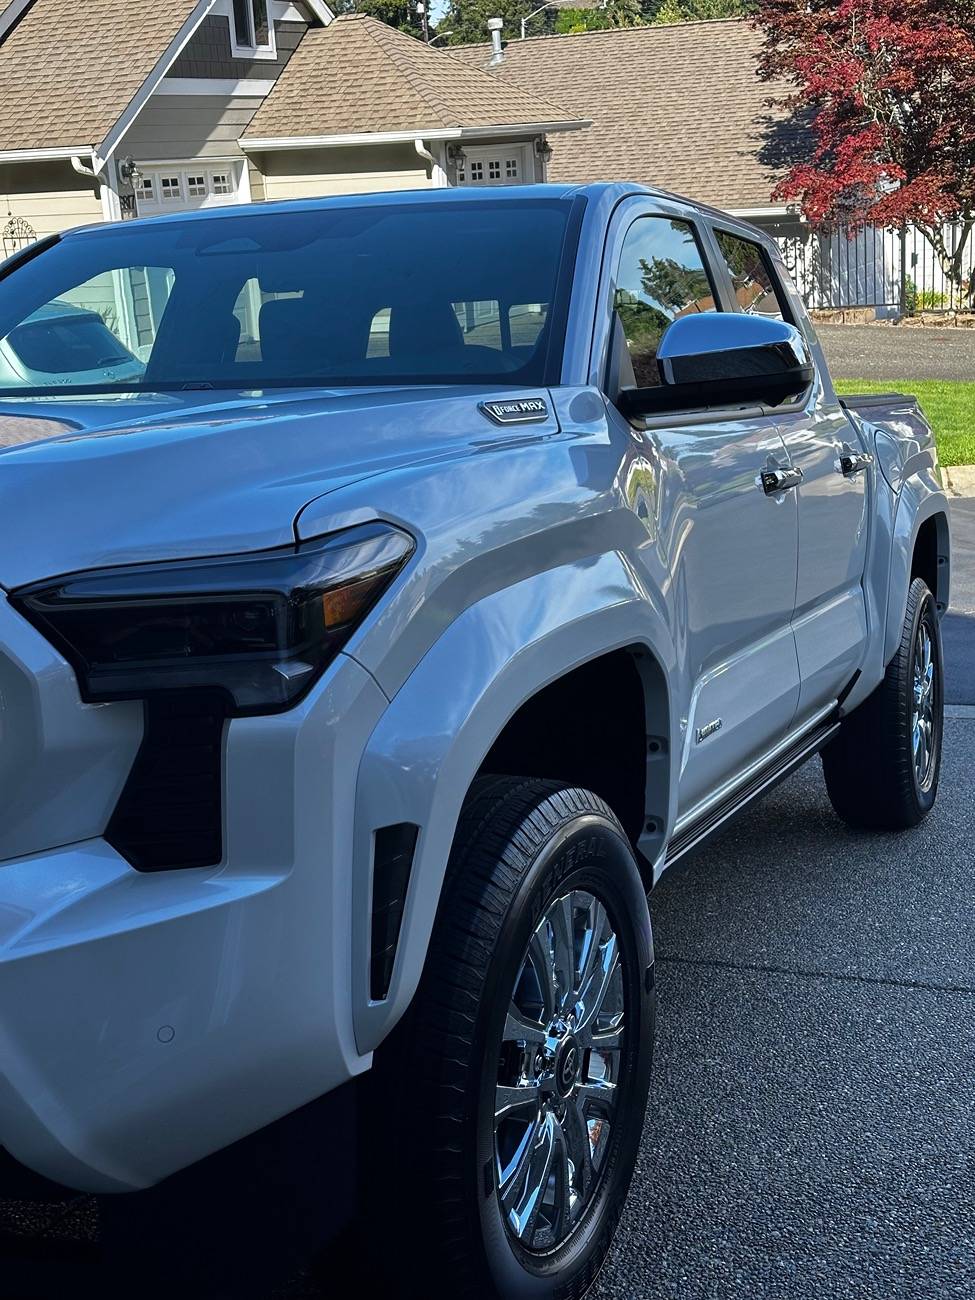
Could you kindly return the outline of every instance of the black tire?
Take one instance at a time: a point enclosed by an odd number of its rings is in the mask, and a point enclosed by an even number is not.
[[[476,781],[461,816],[421,986],[410,1012],[378,1056],[372,1087],[386,1109],[397,1172],[391,1167],[388,1136],[371,1175],[397,1191],[386,1199],[385,1223],[396,1222],[396,1296],[441,1294],[473,1300],[577,1300],[591,1285],[606,1254],[630,1183],[642,1130],[650,1073],[655,1004],[652,941],[646,896],[630,846],[613,812],[588,791],[531,779],[491,777]],[[613,977],[624,1025],[613,1060],[618,1090],[609,1123],[577,1119],[602,1098],[580,1101],[570,1117],[573,1093],[554,1092],[537,1110],[562,1110],[567,1155],[569,1125],[588,1142],[608,1130],[597,1173],[586,1170],[585,1193],[576,1199],[578,1221],[552,1249],[524,1249],[504,1220],[500,1203],[496,1095],[504,1071],[514,1068],[518,1088],[525,1055],[550,1079],[538,1063],[548,1049],[508,1041],[507,1015],[529,962],[529,942],[566,897],[573,941],[573,980],[583,967],[587,934],[616,935],[621,975]],[[580,1029],[578,1056],[569,1052],[569,1028],[559,1048],[546,1059],[565,1082],[578,1062],[586,1061],[576,1078],[579,1092],[601,1085],[590,1075],[609,1053],[584,1044],[586,1030]],[[553,1195],[552,1219],[568,1224],[574,1166],[562,1162],[558,1179],[543,1173],[541,1185],[562,1189]],[[586,918],[599,915],[590,898],[604,906],[609,929],[586,929]],[[602,1035],[606,1016],[598,1016],[589,1027]],[[534,1227],[533,1242],[555,1229]],[[534,1102],[527,1128],[538,1123]]]
[[[880,686],[842,722],[840,732],[821,753],[828,795],[837,814],[852,827],[881,830],[904,830],[918,825],[935,803],[939,782],[943,728],[943,662],[940,628],[935,600],[927,585],[919,578],[911,582],[900,643]],[[933,675],[931,691],[930,757],[923,780],[919,775],[913,749],[915,665],[919,664],[919,640],[924,632],[930,640]]]

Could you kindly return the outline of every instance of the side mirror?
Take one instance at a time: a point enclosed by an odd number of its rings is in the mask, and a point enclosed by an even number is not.
[[[796,327],[777,319],[736,313],[702,312],[680,317],[666,328],[655,355],[662,382],[658,387],[621,389],[618,404],[624,414],[641,416],[725,405],[734,402],[759,402],[773,406],[802,393],[815,378],[815,368],[804,337]]]

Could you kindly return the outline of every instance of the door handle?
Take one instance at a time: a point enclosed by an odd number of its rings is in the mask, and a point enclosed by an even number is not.
[[[839,463],[841,473],[846,477],[851,477],[861,472],[873,464],[874,456],[869,453],[845,451],[841,454]]]
[[[765,495],[774,495],[797,487],[801,484],[803,477],[802,470],[798,467],[766,469],[761,474],[761,485]]]

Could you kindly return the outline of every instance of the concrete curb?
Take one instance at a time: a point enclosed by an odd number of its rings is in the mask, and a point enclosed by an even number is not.
[[[975,721],[975,706],[971,705],[957,704],[946,704],[944,708],[945,719]]]
[[[975,497],[975,465],[942,467],[948,486],[949,494],[958,497]]]

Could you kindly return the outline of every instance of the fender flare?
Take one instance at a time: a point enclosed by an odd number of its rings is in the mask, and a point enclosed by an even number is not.
[[[903,481],[896,508],[891,545],[883,660],[885,668],[894,656],[901,637],[911,578],[912,563],[918,535],[923,524],[933,517],[940,515],[944,518],[944,539],[948,564],[943,581],[939,580],[938,601],[947,607],[950,591],[950,552],[947,547],[949,506],[947,497],[937,477],[930,456],[925,456],[921,465]]]
[[[357,782],[353,876],[352,996],[356,1043],[363,1054],[374,1050],[406,1010],[419,983],[439,902],[451,846],[466,792],[499,733],[522,704],[552,681],[601,654],[632,646],[656,666],[663,689],[657,703],[669,737],[680,733],[669,688],[676,656],[660,603],[642,584],[619,553],[610,552],[537,574],[491,594],[465,609],[442,633],[398,691],[370,737],[360,763]],[[370,1000],[369,975],[374,830],[403,821],[420,827],[388,995],[381,1003]],[[671,765],[667,802],[668,828],[675,816],[676,786]]]

